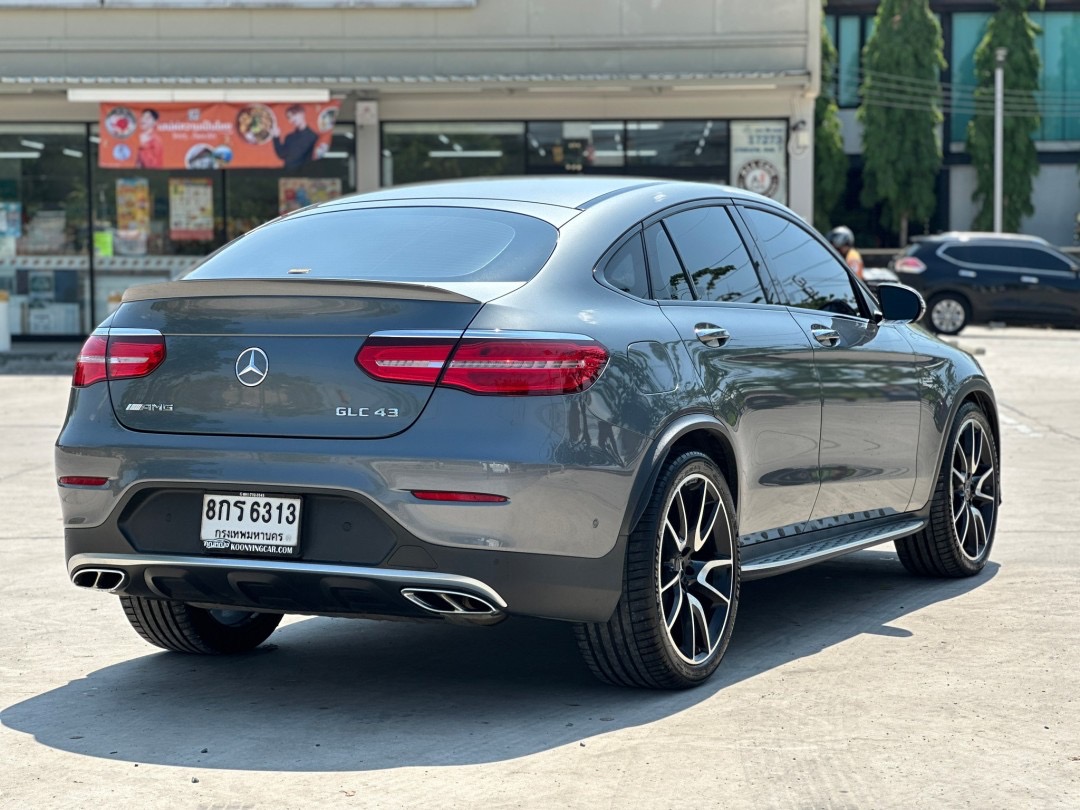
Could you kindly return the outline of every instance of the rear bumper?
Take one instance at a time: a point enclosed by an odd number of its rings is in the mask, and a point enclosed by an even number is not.
[[[150,549],[137,548],[125,534],[131,527],[111,522],[99,527],[64,529],[68,573],[73,582],[120,595],[167,599],[213,608],[237,608],[299,614],[385,618],[438,618],[441,614],[424,608],[413,592],[461,594],[481,601],[493,609],[465,615],[452,611],[442,617],[484,623],[513,614],[582,622],[607,621],[621,593],[626,537],[620,537],[610,552],[596,559],[492,550],[451,548],[427,543],[399,531],[364,564],[339,560],[221,557],[197,552],[197,539],[187,544],[188,553],[168,552],[165,539],[150,543]],[[95,577],[91,572],[109,572],[111,576]],[[360,551],[347,555],[365,560]]]

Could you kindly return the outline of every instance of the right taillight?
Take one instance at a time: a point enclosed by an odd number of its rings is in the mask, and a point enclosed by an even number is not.
[[[900,273],[918,274],[923,272],[928,268],[920,259],[909,256],[900,258],[895,260],[892,267],[895,272]]]
[[[596,380],[608,362],[608,352],[599,344],[587,338],[559,338],[464,337],[454,349],[454,341],[372,336],[361,348],[356,359],[357,364],[372,377],[381,381],[433,385],[453,388],[480,395],[526,396],[570,394],[587,390]]]
[[[74,387],[85,387],[106,379],[113,380],[140,377],[149,374],[165,360],[165,344],[163,336],[157,333],[141,334],[123,334],[112,336],[94,334],[87,339],[77,357],[72,383]]]

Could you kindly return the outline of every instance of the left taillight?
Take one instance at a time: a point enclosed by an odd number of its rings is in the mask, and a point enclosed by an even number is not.
[[[85,387],[106,379],[114,380],[140,377],[150,374],[164,361],[166,355],[164,337],[158,333],[130,335],[91,335],[84,344],[77,357],[72,383],[74,387]]]

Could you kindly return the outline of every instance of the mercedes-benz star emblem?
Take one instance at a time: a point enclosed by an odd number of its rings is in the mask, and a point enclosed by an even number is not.
[[[265,379],[269,370],[269,365],[267,357],[264,351],[257,347],[251,347],[242,351],[236,360],[235,369],[236,376],[240,383],[248,387],[259,386]]]

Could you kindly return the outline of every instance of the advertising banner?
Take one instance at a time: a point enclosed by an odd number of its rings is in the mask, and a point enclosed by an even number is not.
[[[328,151],[340,104],[339,99],[323,103],[234,103],[214,103],[202,104],[168,103],[139,106],[111,103],[100,104],[99,119],[100,126],[99,167],[104,168],[187,169],[199,170],[231,168],[297,168],[320,157]]]
[[[22,234],[22,209],[21,202],[13,201],[0,201],[0,238],[4,237],[19,238]]]
[[[731,184],[773,199],[783,204],[787,204],[787,145],[788,123],[782,120],[762,121],[730,121],[730,150]]]
[[[151,215],[149,185],[147,178],[121,178],[116,181],[116,236],[114,242],[115,252],[122,255],[146,255]]]
[[[181,241],[186,240],[201,241],[212,240],[214,236],[213,183],[211,178],[198,177],[194,178],[169,178],[169,236],[172,241]]]
[[[331,200],[341,196],[341,178],[279,178],[279,214],[285,214],[289,212],[306,206]]]

